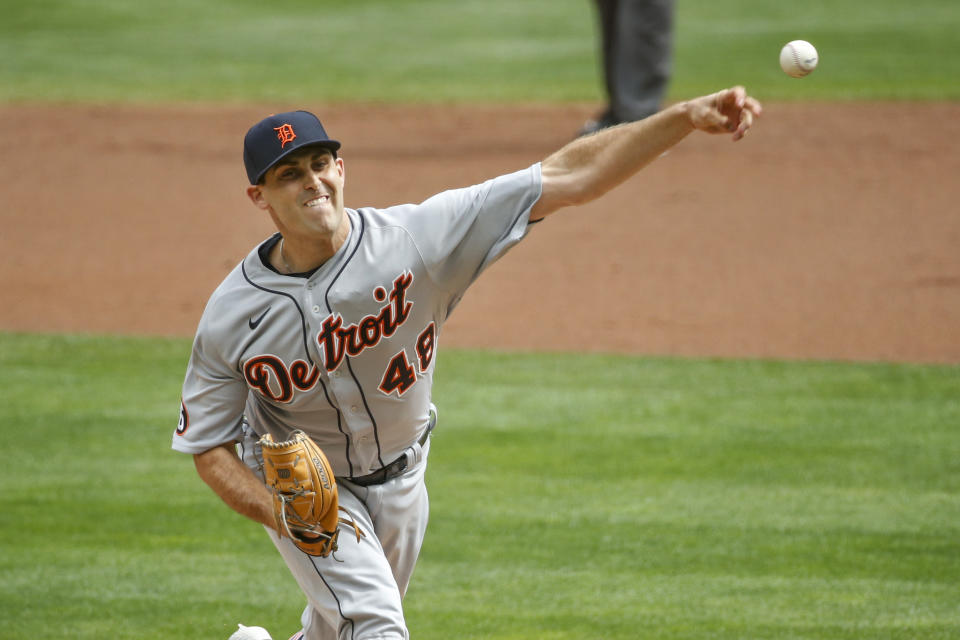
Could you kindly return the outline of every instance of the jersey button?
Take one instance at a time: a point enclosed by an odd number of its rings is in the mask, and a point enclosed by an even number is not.
[[[355,414],[359,412],[359,407],[356,405],[354,405],[350,407],[350,412]]]
[[[321,313],[321,309],[319,305],[315,305],[312,307],[312,311],[317,314]]]

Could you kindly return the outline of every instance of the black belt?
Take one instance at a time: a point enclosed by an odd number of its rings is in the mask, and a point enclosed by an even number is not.
[[[363,476],[344,479],[350,482],[363,487],[374,485],[382,484],[402,474],[408,467],[409,463],[407,454],[406,452],[392,462],[378,470]],[[431,410],[430,419],[427,428],[423,434],[418,440],[418,443],[421,447],[425,445],[432,431],[436,424],[436,414]]]

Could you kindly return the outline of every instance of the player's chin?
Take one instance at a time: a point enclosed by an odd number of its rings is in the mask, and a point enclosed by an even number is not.
[[[330,232],[338,227],[344,214],[342,210],[337,207],[332,203],[329,202],[322,207],[305,207],[305,213],[304,217],[310,226],[319,231]]]

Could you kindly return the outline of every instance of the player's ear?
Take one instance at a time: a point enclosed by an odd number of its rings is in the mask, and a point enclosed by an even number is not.
[[[263,196],[261,189],[259,185],[252,185],[247,188],[246,193],[255,206],[264,210],[270,207]]]

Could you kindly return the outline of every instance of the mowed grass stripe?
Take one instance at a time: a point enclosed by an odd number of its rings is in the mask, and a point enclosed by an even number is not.
[[[435,394],[441,416],[428,473],[433,520],[407,602],[410,627],[417,638],[950,638],[960,633],[956,588],[960,567],[959,367],[917,365],[703,360],[567,354],[517,354],[447,350],[439,356]],[[226,638],[239,622],[266,626],[278,637],[294,632],[303,598],[258,526],[229,511],[197,478],[190,458],[169,450],[189,340],[0,334],[0,413],[10,465],[2,477],[0,639],[59,633],[68,620],[72,638]]]
[[[244,0],[171,0],[160,5],[113,0],[24,2],[0,0],[4,20],[0,22],[0,101],[206,101],[310,103],[321,101],[449,102],[599,102],[603,97],[596,18],[591,3],[580,0],[367,0],[358,3],[329,0],[283,0],[267,3]],[[671,99],[682,99],[741,82],[762,100],[960,99],[960,40],[960,11],[944,0],[893,1],[816,0],[797,7],[765,0],[677,2]],[[822,59],[816,72],[802,80],[788,78],[778,66],[781,45],[798,37],[815,43]]]

